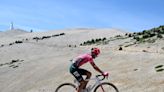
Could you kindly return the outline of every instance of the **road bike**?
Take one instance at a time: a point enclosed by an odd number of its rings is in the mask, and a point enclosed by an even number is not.
[[[96,75],[95,77],[84,81],[88,81],[93,80],[96,82],[92,85],[88,85],[90,86],[86,87],[87,88],[82,91],[84,92],[119,92],[118,88],[113,84],[109,82],[103,82],[104,79],[106,79],[106,77],[102,75]],[[64,83],[60,85],[56,88],[55,92],[76,92],[77,89],[79,85],[79,81],[78,83],[76,79],[74,84],[72,83]]]

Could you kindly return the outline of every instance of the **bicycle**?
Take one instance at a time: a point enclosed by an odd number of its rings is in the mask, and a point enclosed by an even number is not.
[[[95,80],[95,81],[94,85],[90,85],[88,88],[87,86],[85,90],[84,88],[84,92],[92,92],[93,89],[93,92],[119,92],[118,88],[113,84],[108,82],[102,82],[105,78],[105,76],[101,75],[96,75],[95,77],[88,80],[84,80],[86,81]],[[76,92],[76,90],[79,84],[77,81],[78,80],[75,80],[76,84],[77,85],[70,83],[64,83],[60,85],[56,88],[55,92]],[[101,77],[103,78],[100,78]]]

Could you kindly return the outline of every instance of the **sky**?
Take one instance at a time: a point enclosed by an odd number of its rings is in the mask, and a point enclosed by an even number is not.
[[[41,31],[57,30],[61,29],[76,28],[116,28],[131,32],[136,32],[145,30],[160,26],[160,25],[164,25],[164,0],[0,0],[0,31],[4,31],[9,29],[10,27],[11,22],[13,22],[15,28],[18,28],[26,30]]]

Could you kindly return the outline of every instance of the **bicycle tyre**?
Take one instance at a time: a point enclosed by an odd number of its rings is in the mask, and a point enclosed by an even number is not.
[[[111,88],[112,88],[113,91],[112,91],[109,89],[107,91],[105,90],[105,92],[115,92],[119,92],[118,88],[113,84],[108,82],[104,82],[95,87],[94,92],[100,92],[99,89],[103,90],[102,89],[101,86],[104,87],[102,86],[107,86],[107,88]],[[104,92],[104,91],[100,91],[103,92]]]
[[[55,92],[62,92],[66,92],[67,89],[67,91],[71,92],[75,92],[76,88],[76,86],[74,84],[70,83],[64,83],[60,85],[56,88]],[[69,87],[66,89],[64,89],[64,87]],[[73,91],[68,91],[71,90],[72,89]],[[62,90],[63,90],[64,91],[62,91]]]

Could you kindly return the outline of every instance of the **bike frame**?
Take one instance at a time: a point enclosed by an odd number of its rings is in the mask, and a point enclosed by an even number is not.
[[[113,84],[108,82],[106,82],[102,81],[106,78],[108,78],[102,75],[96,75],[94,78],[88,79],[84,81],[89,81],[94,80],[93,86],[92,84],[86,87],[88,88],[84,89],[84,91],[91,92],[93,89],[95,92],[99,92],[101,91],[99,91],[99,87],[102,91],[101,92],[104,92],[105,92],[103,85],[109,85],[107,86],[112,87],[115,91],[113,92],[119,92],[118,88]],[[65,88],[69,87],[73,88],[74,91],[77,90],[77,89],[80,84],[75,78],[74,83],[75,84],[69,83],[65,83],[61,84],[56,88],[55,92],[66,92],[64,91],[66,90],[60,91],[61,87],[63,90],[66,85],[67,87]],[[105,88],[106,90],[106,87]]]
[[[95,77],[90,79],[84,80],[87,81],[94,80],[96,82],[92,85],[91,86],[89,91],[91,92],[96,86],[97,86],[103,82],[101,82],[102,80],[97,77]],[[77,87],[81,84],[76,80],[76,78],[74,82],[78,85],[75,87]],[[103,89],[103,88],[102,87],[102,89]]]

